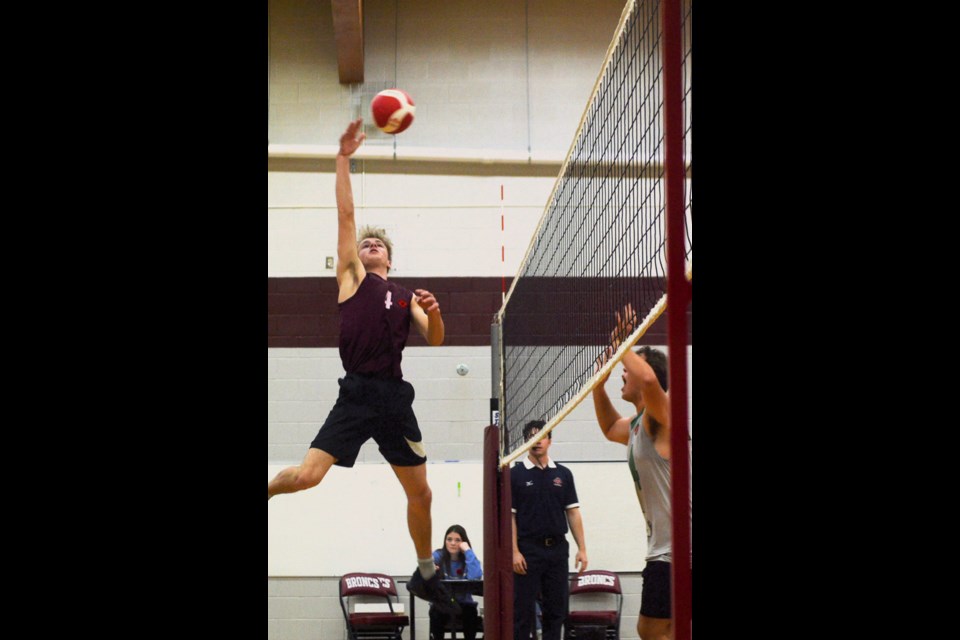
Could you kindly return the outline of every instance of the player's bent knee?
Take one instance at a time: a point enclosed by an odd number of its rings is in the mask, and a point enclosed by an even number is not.
[[[422,485],[424,486],[410,487],[404,487],[408,502],[409,503],[424,508],[429,508],[432,502],[432,492],[428,485]]]
[[[304,460],[296,469],[296,478],[294,483],[298,491],[314,487],[320,483],[332,465],[336,463],[336,458],[325,452],[319,449],[311,448],[306,455]]]
[[[422,489],[411,492],[408,496],[409,499],[425,505],[430,505],[432,501],[432,491],[428,486],[426,486]]]
[[[323,471],[319,469],[301,469],[297,477],[296,483],[295,483],[298,490],[305,490],[317,486],[321,481],[324,475]]]

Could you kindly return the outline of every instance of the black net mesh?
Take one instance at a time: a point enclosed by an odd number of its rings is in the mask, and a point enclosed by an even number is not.
[[[633,337],[641,335],[662,311],[666,290],[665,203],[662,69],[659,56],[661,29],[659,2],[640,1],[626,11],[621,28],[541,221],[500,314],[502,381],[500,401],[504,456],[523,445],[521,429],[529,420],[549,421],[574,403],[594,377],[596,359],[610,344],[615,314],[630,302],[641,323]],[[685,209],[686,213],[685,252],[690,273],[692,252],[689,174],[691,129],[690,56],[690,2],[683,3],[684,88]]]

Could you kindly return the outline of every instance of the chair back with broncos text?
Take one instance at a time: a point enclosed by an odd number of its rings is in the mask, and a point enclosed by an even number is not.
[[[347,629],[349,640],[402,640],[403,629],[409,625],[409,616],[396,610],[401,608],[394,578],[384,574],[356,572],[344,575],[340,581],[340,601]]]
[[[572,576],[568,602],[568,613],[563,640],[591,640],[595,637],[607,640],[619,640],[620,621],[623,597],[619,578],[616,573],[600,570],[589,570]]]

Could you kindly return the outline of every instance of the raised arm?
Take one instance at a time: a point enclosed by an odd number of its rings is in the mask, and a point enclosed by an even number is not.
[[[654,371],[644,358],[630,349],[623,356],[622,363],[630,376],[635,377],[639,382],[641,392],[646,408],[647,413],[663,426],[670,427],[670,420],[669,397],[661,386]]]
[[[430,346],[438,346],[443,343],[445,335],[445,329],[438,302],[432,293],[423,289],[416,289],[411,309],[413,323]]]
[[[621,416],[616,410],[605,390],[605,385],[610,375],[608,371],[597,383],[592,392],[593,402],[598,424],[605,438],[611,441],[627,445],[629,441],[630,420]],[[604,364],[611,353],[609,349],[598,358],[597,365],[598,369]]]
[[[362,131],[362,119],[358,119],[350,123],[339,141],[340,146],[336,159],[336,196],[338,212],[338,260],[336,274],[339,290],[338,301],[342,302],[353,295],[366,275],[365,270],[359,259],[357,248],[356,227],[352,187],[350,177],[350,157],[364,141],[365,135]]]

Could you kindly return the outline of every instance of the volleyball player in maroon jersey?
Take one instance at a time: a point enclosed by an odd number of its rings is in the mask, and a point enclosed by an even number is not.
[[[411,291],[388,280],[393,246],[383,230],[365,227],[357,233],[348,158],[363,144],[362,118],[351,123],[340,139],[336,165],[336,194],[338,209],[338,262],[336,270],[340,319],[339,351],[346,375],[339,380],[339,397],[300,465],[284,469],[268,483],[268,500],[274,495],[300,491],[318,485],[332,465],[352,467],[362,445],[371,437],[378,443],[380,451],[394,471],[406,494],[408,528],[417,553],[418,567],[407,586],[411,592],[449,614],[459,614],[460,606],[436,573],[432,555],[431,491],[426,476],[426,454],[413,408],[414,388],[402,378],[401,359],[412,323],[432,347],[444,343],[444,325],[437,300],[431,292],[421,289]],[[331,526],[343,526],[340,514],[331,514]]]

